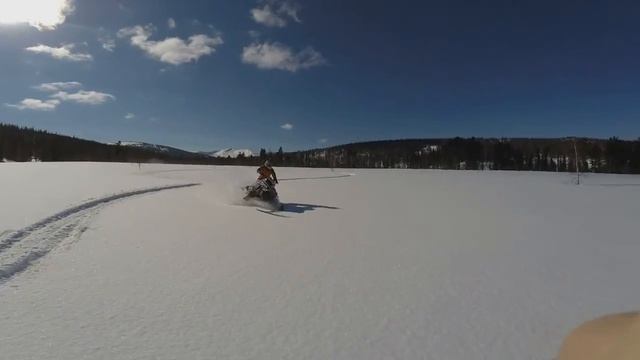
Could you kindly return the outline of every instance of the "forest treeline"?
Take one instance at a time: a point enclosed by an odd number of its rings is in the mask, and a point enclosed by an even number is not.
[[[282,154],[282,158],[274,155],[276,164],[310,167],[381,168],[400,168],[490,170],[513,170],[574,172],[577,166],[580,171],[591,172],[624,173],[640,174],[640,139],[633,141],[627,141],[616,138],[605,139],[579,138],[560,138],[550,139],[528,138],[491,139],[485,138],[455,138],[448,139],[418,139],[381,141],[358,143],[337,146],[325,149],[319,149]]]
[[[167,154],[140,148],[123,146],[116,144],[105,144],[69,136],[55,134],[45,131],[5,124],[0,124],[0,160],[5,160],[21,162],[30,161],[84,161],[107,162],[147,162],[196,163],[200,162],[205,163],[209,159],[204,156],[197,154],[181,155]]]
[[[640,174],[640,139],[632,141],[618,139],[564,138],[549,139],[529,138],[512,138],[506,139],[478,138],[424,139],[392,140],[356,143],[303,151],[285,152],[281,147],[276,153],[262,149],[256,157],[215,158],[199,153],[183,152],[178,154],[116,144],[106,144],[12,125],[0,124],[0,161],[80,161],[123,162],[228,165],[257,165],[268,159],[276,166],[352,168],[400,168],[488,170],[566,171],[575,172],[576,166],[583,172],[600,172]]]

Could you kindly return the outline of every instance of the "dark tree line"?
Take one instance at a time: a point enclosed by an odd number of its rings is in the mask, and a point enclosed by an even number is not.
[[[12,125],[0,124],[0,160],[4,159],[21,162],[28,161],[85,161],[108,162],[173,162],[196,163],[203,160],[196,156],[192,157],[186,156],[173,156],[143,149],[132,147],[105,144],[46,132],[29,128],[23,128]]]
[[[607,140],[586,138],[530,139],[524,138],[508,139],[456,138],[450,139],[420,139],[367,142],[344,145],[323,149],[286,153],[281,158],[275,156],[281,165],[309,167],[382,168],[418,168],[441,169],[494,170],[514,170],[575,172],[577,165],[582,172],[599,172],[640,174],[640,140],[628,141],[612,138]]]
[[[242,154],[237,158],[213,158],[205,154],[182,151],[165,152],[144,148],[114,144],[106,144],[24,127],[0,123],[0,162],[4,159],[11,161],[23,162],[28,161],[79,161],[112,162],[159,163],[218,165],[257,165],[261,162],[259,157],[246,157]]]
[[[212,158],[202,154],[185,152],[179,153],[165,153],[142,148],[105,144],[12,125],[0,124],[0,160],[27,161],[34,159],[41,161],[94,161],[117,162],[156,162],[190,164],[231,165],[257,165],[268,159],[276,166],[356,168],[409,168],[491,170],[575,171],[577,166],[584,172],[600,172],[640,174],[640,140],[628,141],[612,138],[607,140],[582,138],[535,139],[522,138],[504,139],[480,138],[425,139],[393,140],[357,143],[304,151],[285,152],[280,147],[277,152],[261,149],[259,156],[247,157],[241,155],[236,158]]]

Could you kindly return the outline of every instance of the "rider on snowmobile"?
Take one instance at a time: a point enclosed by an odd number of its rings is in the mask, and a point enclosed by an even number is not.
[[[257,169],[259,175],[255,184],[246,187],[247,193],[243,200],[247,200],[251,198],[259,198],[264,201],[268,201],[278,197],[275,188],[275,186],[278,182],[276,174],[269,161],[267,160],[264,164]]]
[[[264,181],[271,182],[272,186],[279,183],[278,182],[277,177],[274,169],[273,169],[269,160],[266,160],[263,165],[258,168],[257,172],[259,175],[257,180],[260,181]]]

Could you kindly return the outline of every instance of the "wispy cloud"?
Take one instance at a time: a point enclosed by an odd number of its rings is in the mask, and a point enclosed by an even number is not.
[[[33,87],[36,89],[41,91],[50,92],[54,92],[66,90],[71,90],[80,88],[83,85],[79,82],[71,81],[73,82],[59,82],[43,83]]]
[[[73,0],[19,0],[19,4],[16,4],[18,1],[7,1],[0,1],[0,23],[26,23],[40,30],[52,30],[65,21],[66,17],[74,11]]]
[[[284,123],[286,124],[282,124],[280,127],[285,130],[289,130],[288,131],[293,129],[294,128],[293,124],[289,123]]]
[[[262,8],[255,8],[251,10],[252,18],[258,23],[271,27],[283,27],[287,25],[287,23],[285,19],[279,16],[271,9],[270,5],[266,5]]]
[[[108,101],[115,100],[115,96],[111,94],[101,92],[80,90],[80,91],[73,93],[69,93],[62,91],[52,94],[51,97],[58,100],[72,102],[89,105],[100,105],[105,103]]]
[[[291,20],[300,23],[301,21],[298,15],[301,6],[296,2],[285,0],[264,0],[259,2],[264,5],[251,9],[251,14],[254,21],[260,24],[270,27],[285,27],[290,19]]]
[[[126,6],[126,4],[125,6],[121,0],[118,0],[117,3],[117,5],[120,11],[131,14],[133,13],[133,10]]]
[[[49,111],[53,111],[63,102],[70,102],[88,105],[100,105],[116,99],[114,95],[96,91],[79,90],[75,92],[67,92],[70,90],[75,90],[82,87],[82,83],[73,81],[71,82],[57,82],[45,83],[32,87],[35,89],[51,93],[47,96],[50,98],[45,100],[30,98],[26,98],[16,104],[5,104],[5,106],[16,108],[20,110]]]
[[[128,113],[123,117],[128,120],[135,118],[135,114],[131,113]]]
[[[261,69],[274,69],[295,72],[299,70],[327,64],[325,57],[310,46],[296,53],[292,49],[285,45],[278,43],[260,43],[256,42],[243,48],[242,61],[247,64],[252,64]]]
[[[171,37],[160,41],[149,40],[154,30],[152,24],[144,27],[139,25],[132,27],[124,28],[118,31],[118,37],[123,38],[129,38],[132,45],[142,50],[151,57],[162,62],[174,65],[178,65],[198,60],[201,56],[210,55],[216,51],[216,47],[224,43],[222,37],[219,35],[208,36],[203,34],[193,35],[186,40],[175,37]]]
[[[318,139],[318,143],[321,144],[325,144],[329,141],[328,140],[327,138],[320,138],[322,139]]]
[[[26,48],[25,50],[30,52],[48,55],[56,59],[77,62],[89,61],[93,60],[92,55],[84,53],[75,53],[72,51],[76,45],[72,44],[66,44],[59,47],[53,47],[41,44]]]
[[[291,1],[274,1],[274,3],[279,3],[279,7],[278,12],[286,15],[290,18],[299,23],[302,22],[298,15],[299,10],[300,12],[301,7],[298,3]]]
[[[100,43],[103,49],[107,51],[112,52],[116,49],[116,44],[115,39],[114,39],[109,36],[105,36],[103,37],[99,37],[98,40]]]
[[[167,21],[167,26],[171,29],[175,29],[177,25],[175,20],[173,18],[169,18]]]
[[[54,111],[60,103],[60,101],[56,99],[43,100],[30,98],[25,98],[17,104],[5,104],[5,106],[19,109],[20,110],[48,111]]]

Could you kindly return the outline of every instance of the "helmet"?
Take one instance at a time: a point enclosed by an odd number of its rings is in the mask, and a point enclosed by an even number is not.
[[[271,167],[271,164],[269,160],[267,160],[264,162],[264,166],[269,167]]]

